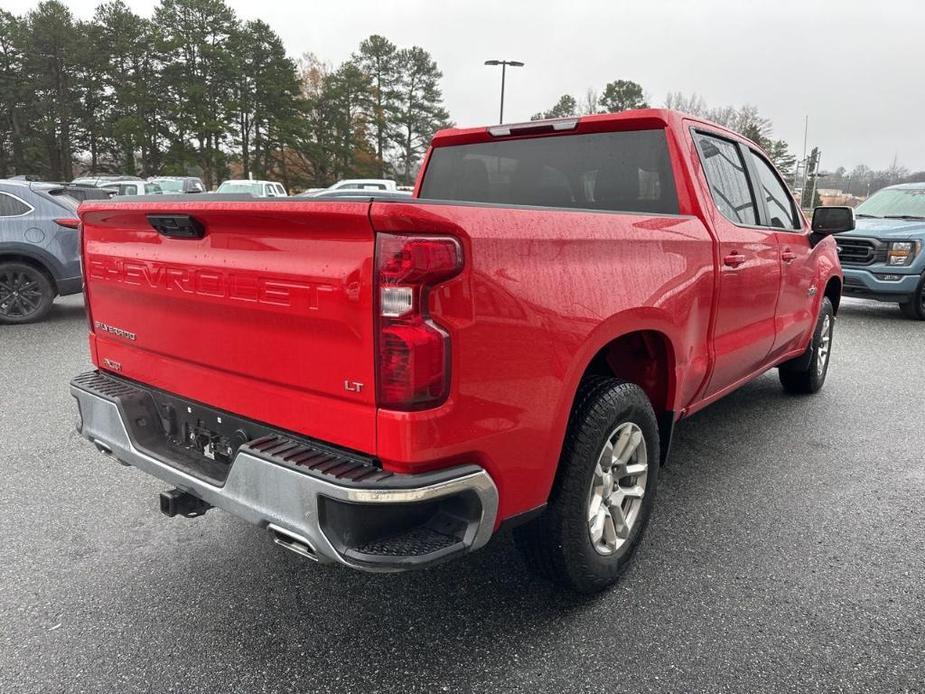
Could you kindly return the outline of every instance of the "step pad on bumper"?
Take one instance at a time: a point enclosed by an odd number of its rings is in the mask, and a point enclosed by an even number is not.
[[[348,458],[294,439],[279,435],[268,435],[246,443],[242,448],[271,462],[303,468],[339,480],[359,482],[377,483],[392,477],[393,473],[384,471],[370,460]]]

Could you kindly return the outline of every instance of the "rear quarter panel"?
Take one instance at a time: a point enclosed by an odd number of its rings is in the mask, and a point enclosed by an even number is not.
[[[377,451],[386,464],[410,473],[457,460],[482,463],[499,486],[502,519],[545,503],[555,474],[569,412],[582,373],[596,352],[617,336],[639,330],[659,331],[669,339],[674,363],[669,402],[689,402],[701,385],[709,364],[707,335],[713,294],[713,248],[710,235],[700,220],[689,216],[655,216],[569,210],[416,203],[373,204],[371,219],[377,232],[450,233],[463,241],[467,270],[431,295],[431,313],[452,337],[452,385],[448,402],[433,410],[413,414],[379,410]]]

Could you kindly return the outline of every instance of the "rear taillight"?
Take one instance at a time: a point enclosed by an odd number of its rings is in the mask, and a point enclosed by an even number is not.
[[[430,318],[428,307],[430,290],[460,273],[463,266],[463,255],[460,243],[452,237],[408,236],[378,233],[376,247],[377,290],[378,296],[378,404],[384,408],[402,410],[418,410],[436,406],[447,398],[450,378],[450,336]]]
[[[76,218],[58,218],[54,220],[57,225],[74,230],[78,229],[80,224],[80,220]]]

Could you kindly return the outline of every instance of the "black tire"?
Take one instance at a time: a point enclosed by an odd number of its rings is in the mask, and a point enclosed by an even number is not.
[[[22,324],[38,321],[45,317],[51,308],[57,292],[50,278],[41,270],[31,265],[18,262],[1,262],[0,267],[0,324]]]
[[[595,377],[585,381],[579,390],[570,420],[555,482],[546,510],[540,517],[514,530],[515,540],[532,572],[581,593],[598,592],[613,584],[625,570],[644,532],[654,503],[659,469],[659,437],[656,417],[645,393],[637,385],[614,379]],[[643,482],[644,494],[639,500],[627,499],[628,516],[635,514],[626,536],[612,553],[604,555],[595,547],[589,526],[592,500],[592,486],[599,459],[612,436],[629,424],[632,432],[640,431],[645,445],[645,456],[639,448],[632,460],[638,465],[644,458],[647,466]],[[638,486],[642,473],[634,478],[624,477],[614,482]]]
[[[925,321],[925,275],[923,275],[919,283],[914,296],[907,302],[900,303],[899,306],[904,316],[912,320]]]
[[[780,381],[786,392],[796,394],[813,394],[821,389],[825,381],[830,361],[834,330],[834,309],[828,297],[824,297],[822,302],[813,337],[805,353],[795,359],[780,365],[779,370]],[[820,364],[822,353],[820,349],[826,329],[828,333],[828,348],[825,352],[824,363]]]

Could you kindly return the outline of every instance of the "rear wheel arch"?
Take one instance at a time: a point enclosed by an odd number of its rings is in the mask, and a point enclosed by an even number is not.
[[[0,251],[0,264],[7,263],[20,263],[31,266],[40,271],[47,277],[57,292],[57,283],[56,276],[53,270],[43,259],[31,254],[25,254],[18,252],[12,252]]]
[[[587,364],[578,383],[591,376],[612,377],[638,385],[644,391],[656,413],[671,410],[675,391],[675,363],[674,348],[669,337],[659,330],[638,330],[621,335],[611,340],[598,350]]]
[[[676,349],[670,337],[663,331],[654,326],[620,334],[609,339],[604,338],[588,349],[583,360],[578,363],[579,371],[567,393],[568,397],[562,408],[560,447],[564,444],[566,432],[584,383],[591,379],[614,378],[640,386],[650,402],[659,424],[661,463],[667,459],[676,414],[674,408],[676,389]]]

